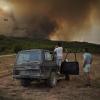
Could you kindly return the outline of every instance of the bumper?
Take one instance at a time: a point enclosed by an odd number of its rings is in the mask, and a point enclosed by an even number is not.
[[[13,75],[13,78],[16,79],[24,79],[22,78],[26,79],[30,79],[37,80],[47,79],[48,78],[44,75]]]

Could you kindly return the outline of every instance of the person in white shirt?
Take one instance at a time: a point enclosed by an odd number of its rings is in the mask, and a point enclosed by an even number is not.
[[[63,48],[61,43],[59,41],[58,44],[58,48],[57,46],[54,50],[55,55],[56,53],[56,63],[59,68],[60,69],[63,58]]]

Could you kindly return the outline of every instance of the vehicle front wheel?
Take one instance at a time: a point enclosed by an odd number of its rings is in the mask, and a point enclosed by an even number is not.
[[[70,77],[67,73],[65,76],[65,80],[69,81],[70,79]]]
[[[52,88],[56,86],[57,82],[57,76],[55,72],[51,72],[50,76],[48,80],[48,85]]]
[[[27,79],[21,79],[21,85],[25,87],[28,87],[30,85],[31,81]]]

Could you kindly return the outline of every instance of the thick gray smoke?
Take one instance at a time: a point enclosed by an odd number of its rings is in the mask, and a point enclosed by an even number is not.
[[[28,20],[27,24],[28,26],[26,29],[27,32],[26,35],[27,36],[31,38],[31,37],[34,38],[48,38],[48,37],[50,34],[51,33],[56,31],[58,27],[56,26],[58,26],[56,22],[56,21],[51,20],[49,17],[40,15],[41,16],[34,16],[32,19]]]
[[[100,37],[99,32],[100,31],[98,27],[100,24],[100,14],[99,10],[100,6],[100,0],[1,0],[4,1],[10,1],[8,2],[12,5],[13,11],[13,15],[14,13],[17,24],[16,26],[18,26],[20,30],[21,28],[25,31],[22,34],[22,36],[28,36],[33,37],[37,35],[37,37],[39,36],[42,38],[46,37],[45,38],[49,37],[52,39],[53,37],[57,37],[54,39],[67,40],[73,40],[88,41],[92,41],[96,42],[100,41]],[[15,34],[17,34],[16,31]],[[95,35],[96,33],[96,37]],[[28,35],[29,34],[31,35]]]

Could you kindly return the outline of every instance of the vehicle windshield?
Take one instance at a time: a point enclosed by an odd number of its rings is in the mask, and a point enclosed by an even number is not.
[[[26,63],[39,62],[41,59],[41,52],[39,51],[25,51],[20,53],[19,53],[17,57],[17,62],[15,63],[20,64]]]

